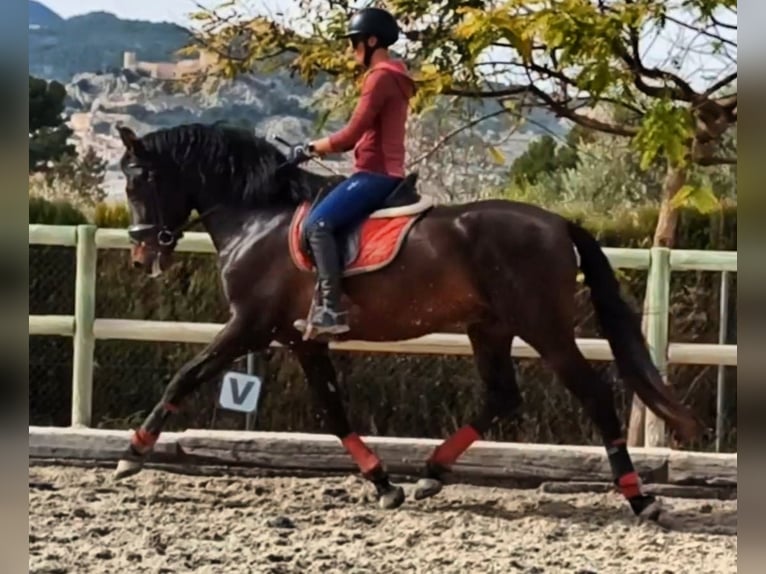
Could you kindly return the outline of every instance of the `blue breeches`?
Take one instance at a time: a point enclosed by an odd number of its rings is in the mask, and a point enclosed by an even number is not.
[[[320,222],[335,233],[347,231],[359,224],[372,213],[380,208],[385,200],[401,181],[401,179],[381,174],[366,172],[357,172],[342,182],[328,194],[310,214],[305,223],[304,229],[308,231],[312,229]]]

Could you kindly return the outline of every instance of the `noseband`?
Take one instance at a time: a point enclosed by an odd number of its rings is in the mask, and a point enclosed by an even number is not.
[[[159,224],[136,224],[128,227],[128,235],[132,243],[138,245],[143,244],[153,237],[156,239],[157,244],[161,247],[169,247],[174,245],[184,236],[184,232],[221,207],[220,203],[204,211],[203,213],[172,230],[165,224],[162,216],[162,212],[159,208],[159,201],[155,195],[156,210],[159,220]]]

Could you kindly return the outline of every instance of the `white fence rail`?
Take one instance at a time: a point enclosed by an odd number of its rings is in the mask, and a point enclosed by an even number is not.
[[[604,248],[605,253],[615,268],[648,270],[646,336],[654,361],[664,376],[670,363],[719,366],[717,431],[720,439],[722,433],[724,397],[723,366],[737,366],[737,345],[725,345],[726,309],[728,302],[728,274],[737,271],[737,253],[719,251]],[[77,264],[74,315],[29,315],[29,334],[73,337],[74,351],[72,413],[72,426],[89,426],[91,422],[93,356],[96,339],[109,339],[198,343],[208,343],[222,325],[211,323],[167,322],[133,320],[95,317],[97,249],[127,249],[130,245],[127,233],[121,229],[97,229],[91,225],[69,226],[29,225],[29,244],[71,246],[77,248]],[[720,344],[696,343],[674,343],[668,341],[669,293],[671,271],[722,271],[721,331]],[[463,355],[472,354],[467,336],[458,334],[432,334],[413,340],[390,342],[351,341],[330,345],[336,350],[382,353]],[[613,359],[607,340],[580,338],[577,342],[585,357],[591,360],[608,361]],[[179,243],[177,251],[216,253],[208,234],[203,233],[188,233]],[[664,427],[659,419],[647,412],[645,446],[663,446],[665,442]],[[528,358],[539,356],[526,342],[516,340],[512,349],[512,356]]]

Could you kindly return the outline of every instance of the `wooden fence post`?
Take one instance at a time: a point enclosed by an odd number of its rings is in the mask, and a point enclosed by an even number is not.
[[[93,330],[95,318],[95,293],[97,250],[95,241],[96,225],[77,225],[76,261],[75,308],[74,312],[75,328],[73,343],[72,407],[71,426],[90,426],[92,411],[93,365],[94,359],[95,339]]]
[[[667,384],[667,372],[669,313],[670,269],[670,249],[663,247],[652,247],[650,255],[650,265],[647,282],[646,329],[646,337],[652,358],[662,377]],[[665,422],[656,416],[647,408],[645,413],[644,446],[666,446]]]
[[[726,367],[723,365],[718,365],[717,370],[716,416],[716,437],[715,441],[716,451],[720,452],[723,446],[726,400],[725,372]],[[721,274],[720,287],[719,314],[719,336],[718,343],[722,345],[726,344],[728,332],[729,277],[729,272],[724,270]]]

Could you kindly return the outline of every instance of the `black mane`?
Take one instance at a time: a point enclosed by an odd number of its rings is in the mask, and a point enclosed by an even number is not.
[[[286,160],[286,156],[274,145],[264,138],[245,130],[226,126],[194,123],[158,130],[143,136],[141,140],[148,155],[168,167],[172,167],[187,181],[198,181],[201,193],[208,197],[214,196],[215,200],[237,206],[252,207],[294,206],[312,198],[332,180],[293,166],[275,169]]]

